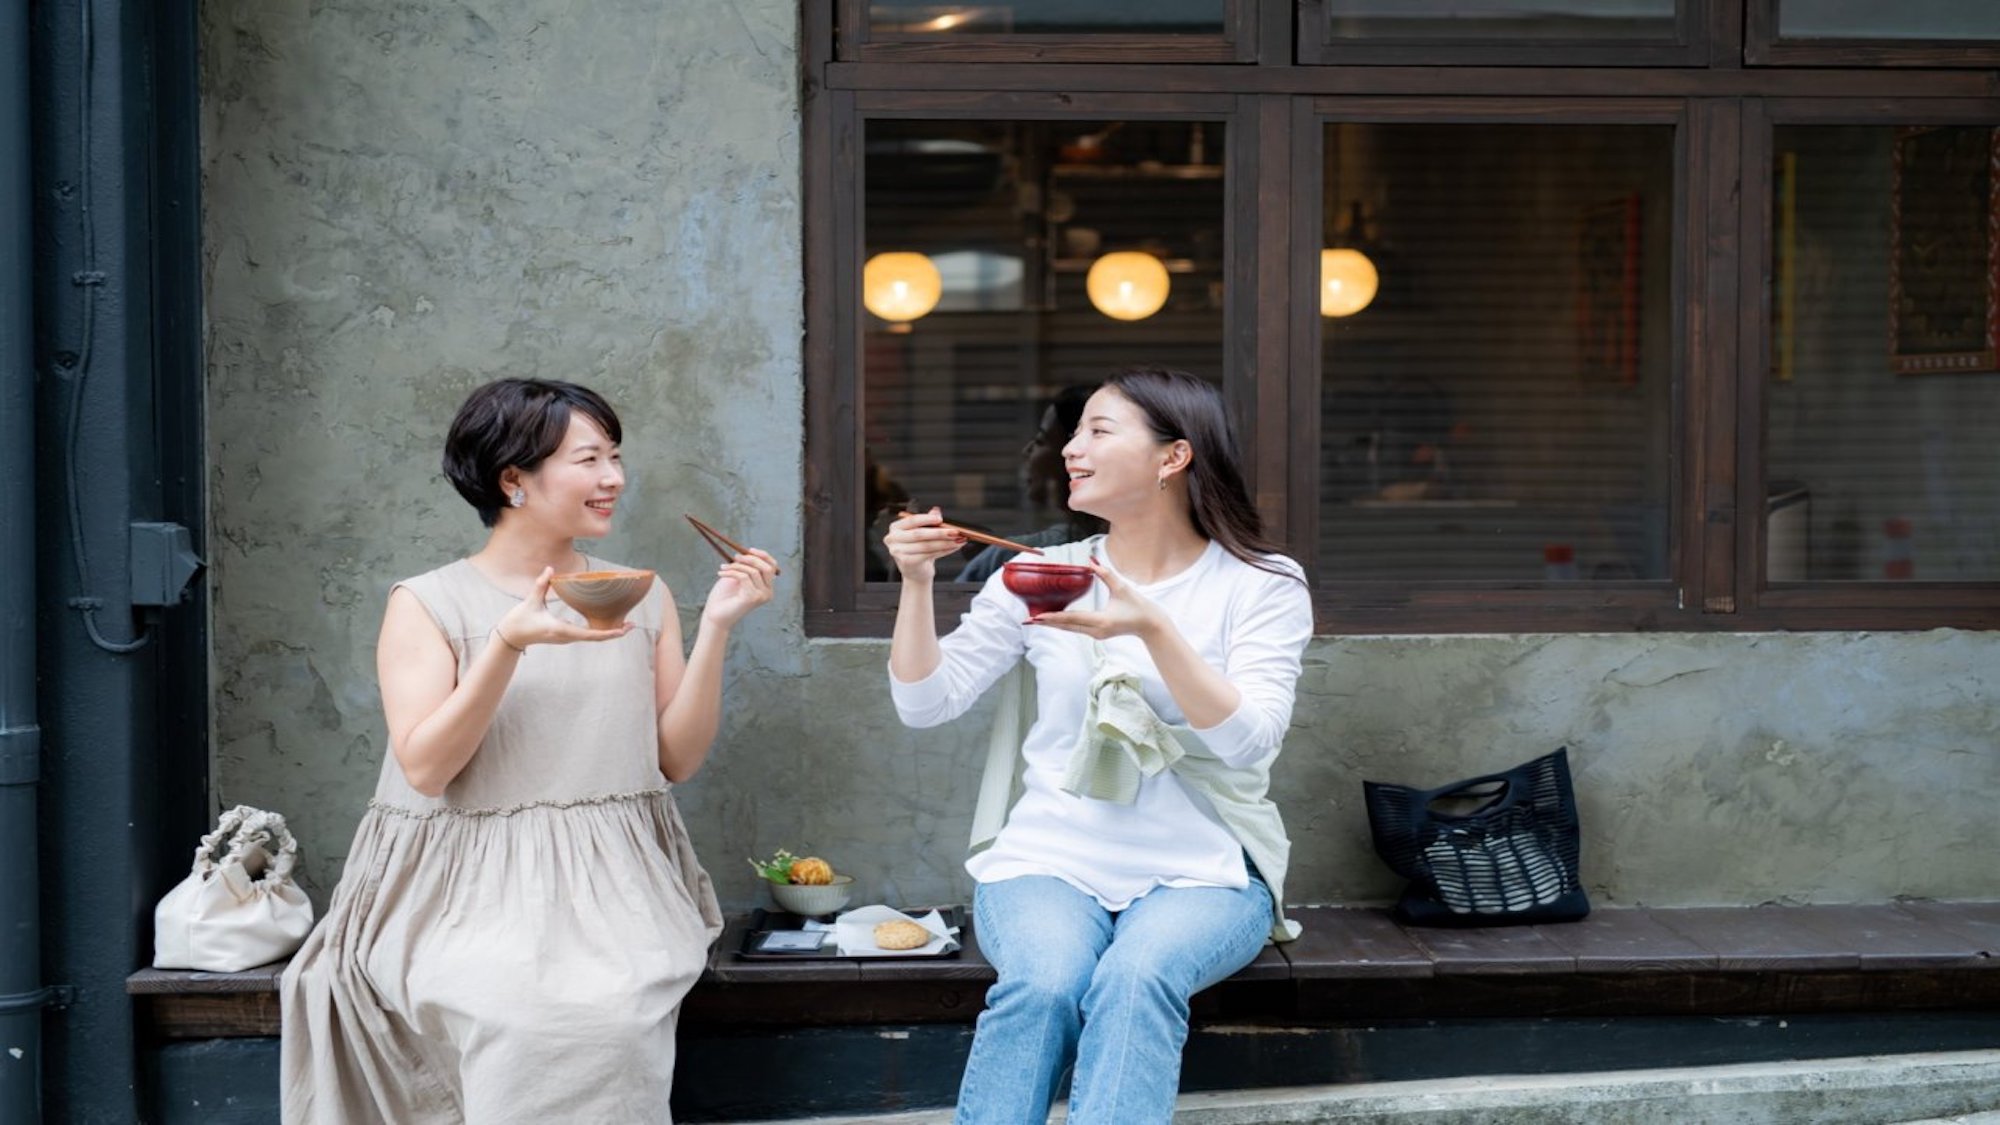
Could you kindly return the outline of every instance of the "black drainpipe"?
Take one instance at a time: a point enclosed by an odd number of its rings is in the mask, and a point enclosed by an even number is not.
[[[35,379],[33,367],[33,293],[30,172],[29,0],[0,0],[0,858],[0,1016],[0,1122],[40,1121],[42,1008],[55,996],[41,982],[37,790],[41,770],[36,701]]]
[[[34,611],[34,645],[40,775],[29,791],[39,818],[40,976],[74,990],[54,996],[62,1015],[41,1022],[41,1114],[52,1123],[153,1121],[148,1066],[158,1052],[140,1035],[123,980],[150,960],[152,904],[187,867],[189,850],[206,820],[206,653],[200,592],[188,589],[202,524],[194,0],[28,0],[34,345],[34,442],[0,441],[10,466],[16,449],[33,448],[34,476],[0,477],[0,503],[36,502]],[[35,866],[17,850],[0,853],[0,881]],[[16,597],[14,564],[0,561],[0,594]],[[20,67],[0,65],[0,84],[12,91]],[[0,1105],[0,1125],[32,1120]],[[11,904],[0,900],[0,928],[12,923]],[[4,408],[9,436],[22,410]],[[0,216],[9,236],[24,225]],[[24,0],[0,0],[11,14]]]
[[[32,168],[35,402],[37,715],[42,734],[38,783],[40,972],[44,981],[74,986],[59,1017],[42,1020],[40,1113],[52,1123],[152,1121],[146,1067],[154,1052],[141,1038],[123,980],[151,959],[151,908],[177,868],[184,875],[192,842],[182,805],[204,775],[206,700],[199,606],[183,597],[199,526],[198,427],[198,257],[192,252],[193,0],[30,0],[29,33]]]

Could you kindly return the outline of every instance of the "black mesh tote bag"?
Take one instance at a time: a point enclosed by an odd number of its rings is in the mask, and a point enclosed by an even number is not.
[[[1426,790],[1401,785],[1363,781],[1374,848],[1391,869],[1411,881],[1393,912],[1404,923],[1433,926],[1482,926],[1571,921],[1586,917],[1590,906],[1578,879],[1579,823],[1566,752],[1565,748],[1511,769]]]

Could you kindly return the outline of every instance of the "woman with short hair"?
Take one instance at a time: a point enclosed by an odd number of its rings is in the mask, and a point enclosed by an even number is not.
[[[669,790],[700,768],[720,727],[723,651],[733,626],[771,598],[775,562],[760,549],[737,555],[720,567],[686,656],[672,595],[659,579],[619,628],[596,629],[549,592],[556,573],[629,569],[583,553],[575,542],[607,535],[625,487],[619,417],[599,394],[567,382],[507,378],[475,389],[454,418],[444,451],[444,473],[491,531],[479,552],[393,586],[378,642],[377,669],[391,748],[328,910],[283,977],[282,1115],[286,1123],[668,1121],[677,1013],[723,921]]]

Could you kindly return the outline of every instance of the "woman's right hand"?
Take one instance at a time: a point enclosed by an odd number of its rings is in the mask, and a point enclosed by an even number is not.
[[[944,528],[940,509],[934,505],[928,512],[908,514],[891,523],[883,541],[904,582],[929,584],[935,578],[935,560],[960,550],[965,542],[964,536],[955,529]]]
[[[615,639],[624,636],[635,627],[630,621],[610,630],[591,629],[565,621],[550,612],[547,603],[554,570],[548,566],[536,579],[530,593],[496,624],[497,640],[513,649],[522,650],[533,644],[564,644]]]

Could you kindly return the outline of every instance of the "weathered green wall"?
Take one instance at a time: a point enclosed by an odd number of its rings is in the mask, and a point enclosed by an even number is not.
[[[481,529],[435,470],[442,429],[468,388],[504,373],[570,377],[604,389],[625,415],[634,497],[604,555],[662,569],[689,609],[714,566],[679,514],[698,513],[791,562],[779,601],[741,629],[731,663],[729,726],[709,765],[678,797],[727,905],[749,906],[760,894],[742,857],[781,846],[822,852],[859,877],[864,898],[911,902],[964,898],[962,852],[983,736],[976,716],[938,732],[903,731],[886,698],[883,642],[809,641],[800,628],[802,446],[800,161],[795,12],[792,0],[692,5],[534,0],[487,6],[223,1],[204,6],[204,148],[213,486],[216,797],[282,809],[299,829],[315,893],[330,889],[384,751],[371,648],[387,584],[474,548]],[[1360,778],[1439,782],[1570,745],[1587,826],[1586,879],[1602,900],[1662,904],[1871,900],[1899,894],[2000,898],[1990,810],[2000,797],[1995,637],[1943,633],[1349,638],[1315,643],[1279,785],[1295,843],[1295,902],[1387,898],[1395,885],[1367,851]]]

